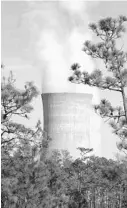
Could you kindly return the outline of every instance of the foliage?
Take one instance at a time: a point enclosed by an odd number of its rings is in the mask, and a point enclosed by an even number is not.
[[[32,82],[26,83],[25,89],[21,91],[15,87],[15,81],[12,72],[10,72],[9,79],[3,77],[1,85],[1,154],[2,158],[1,162],[2,172],[2,207],[12,206],[13,208],[13,203],[19,201],[17,194],[17,188],[20,180],[22,183],[22,187],[20,193],[20,198],[24,193],[23,183],[24,179],[20,176],[26,177],[24,176],[29,174],[27,171],[29,164],[34,163],[35,158],[37,153],[41,147],[41,141],[43,136],[43,132],[41,128],[41,124],[39,120],[34,130],[26,127],[22,124],[14,122],[16,116],[20,117],[24,117],[24,119],[28,119],[28,115],[33,109],[31,102],[38,95],[38,91]]]
[[[63,157],[62,153],[58,152],[54,152],[50,158],[40,161],[39,163],[22,159],[17,155],[13,156],[10,171],[10,164],[8,164],[6,172],[7,176],[2,180],[2,197],[3,207],[44,207],[49,208],[58,207],[58,208],[62,207],[66,208],[71,207],[82,208],[86,207],[87,208],[98,207],[96,208],[109,207],[121,207],[125,208],[127,200],[126,196],[127,188],[127,183],[126,185],[127,178],[126,174],[127,168],[123,163],[119,165],[117,162],[103,158],[93,157],[92,155],[86,163],[80,159],[74,161]],[[64,166],[63,164],[62,160],[64,158]],[[68,163],[68,159],[71,161]],[[4,182],[6,185],[5,187]]]
[[[72,65],[71,70],[73,71],[73,75],[68,79],[72,82],[77,83],[81,83],[96,87],[102,90],[108,90],[120,93],[122,96],[123,106],[114,106],[106,99],[102,99],[100,104],[95,106],[96,113],[99,113],[102,118],[106,118],[109,122],[110,126],[113,128],[113,132],[121,139],[121,141],[118,146],[119,149],[127,150],[127,98],[125,92],[127,85],[127,52],[124,52],[122,48],[118,50],[118,44],[119,40],[122,36],[125,31],[124,23],[127,22],[127,17],[123,16],[119,16],[117,19],[109,17],[101,20],[96,24],[93,23],[89,25],[90,29],[95,33],[95,35],[99,37],[101,41],[97,43],[93,43],[90,41],[85,41],[83,51],[90,56],[95,59],[102,60],[105,66],[106,73],[99,69],[94,70],[90,75],[87,71],[81,72],[80,67],[78,63]]]
[[[2,129],[1,136],[2,142],[1,140],[2,147],[6,148],[7,145],[10,149],[11,152],[11,148],[14,148],[13,145],[17,146],[19,142],[22,143],[26,142],[26,136],[28,140],[32,142],[33,134],[35,137],[35,132],[29,128],[26,128],[24,125],[14,122],[16,116],[23,117],[27,119],[29,118],[28,115],[33,109],[32,105],[30,104],[33,99],[33,98],[37,97],[38,93],[37,89],[36,88],[33,84],[32,82],[26,83],[25,88],[23,91],[16,89],[14,85],[15,81],[11,72],[8,79],[7,80],[4,76],[3,78],[1,86],[1,119]],[[38,122],[37,126],[37,130],[39,133],[40,129],[40,122]],[[37,131],[36,134],[37,136]]]

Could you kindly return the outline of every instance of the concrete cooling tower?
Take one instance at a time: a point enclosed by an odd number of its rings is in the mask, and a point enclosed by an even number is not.
[[[75,93],[44,93],[46,94],[42,94],[43,105],[44,123],[44,129],[47,133],[52,139],[50,146],[51,149],[64,149],[68,150],[71,154],[73,156],[77,156],[78,152],[77,147],[80,147],[91,148],[90,141],[90,120],[91,104],[92,96],[91,94]]]

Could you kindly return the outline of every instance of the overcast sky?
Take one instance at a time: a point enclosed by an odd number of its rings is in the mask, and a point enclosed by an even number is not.
[[[25,81],[34,81],[35,85],[39,88],[40,92],[59,92],[68,91],[92,93],[93,95],[92,103],[98,103],[101,97],[106,97],[112,100],[113,104],[119,104],[121,100],[119,95],[105,92],[99,92],[95,89],[68,83],[67,78],[70,74],[70,66],[75,62],[79,62],[82,68],[90,72],[96,67],[103,68],[102,63],[94,63],[82,50],[83,43],[88,39],[94,41],[94,37],[88,29],[88,24],[91,22],[96,22],[101,18],[109,16],[116,17],[119,15],[126,15],[127,2],[115,1],[100,2],[68,1],[13,1],[8,1],[2,2],[2,61],[6,67],[3,74],[8,74],[8,70],[12,70],[17,81],[16,86],[22,89]],[[111,130],[108,125],[101,122],[101,128],[100,125],[100,119],[94,115],[93,121],[94,119],[95,137],[94,144],[101,142],[101,155],[107,157],[112,157],[117,150],[116,145],[116,139],[114,135],[112,135]],[[29,125],[32,126],[36,123],[37,119],[41,119],[43,124],[43,115],[41,97],[39,96],[34,102],[35,110],[32,114],[31,118],[35,118],[30,120]],[[121,43],[127,50],[127,35],[122,39]]]

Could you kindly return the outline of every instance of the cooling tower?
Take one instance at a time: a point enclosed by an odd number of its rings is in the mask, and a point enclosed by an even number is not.
[[[76,156],[77,152],[76,148],[79,147],[91,148],[90,143],[90,116],[92,95],[90,94],[76,93],[44,93],[46,94],[42,94],[43,105],[44,125],[44,129],[47,133],[52,139],[50,146],[51,149],[64,149],[68,150],[71,154],[71,155]]]

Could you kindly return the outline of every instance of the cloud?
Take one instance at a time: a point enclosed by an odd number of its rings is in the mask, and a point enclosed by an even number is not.
[[[70,0],[66,0],[68,1],[59,1],[63,8],[64,8],[70,12],[72,12],[72,14],[74,14],[78,13],[78,14],[82,12],[83,12],[86,7],[86,3],[82,1],[79,2],[79,0],[74,0],[76,1]]]

